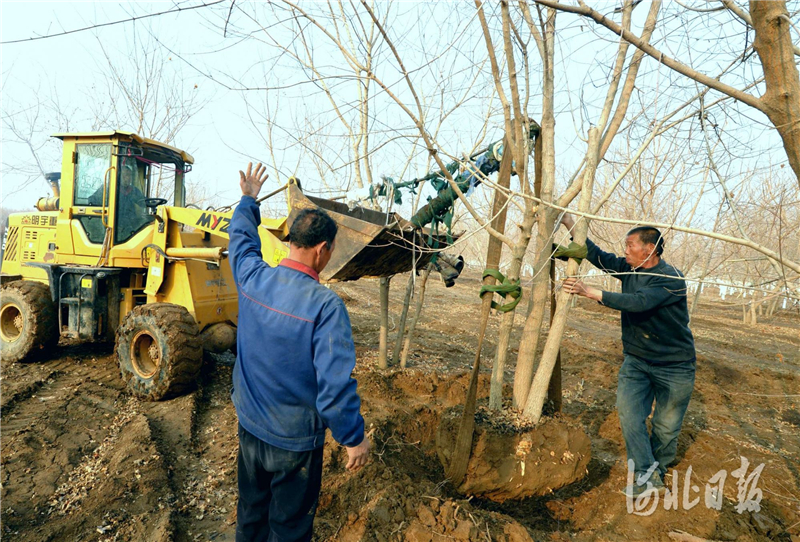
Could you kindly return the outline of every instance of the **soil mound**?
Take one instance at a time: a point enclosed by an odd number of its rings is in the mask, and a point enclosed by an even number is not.
[[[554,490],[579,480],[585,476],[591,456],[591,440],[579,425],[563,417],[544,418],[534,427],[519,426],[508,422],[511,416],[501,414],[493,418],[485,412],[477,417],[472,451],[465,479],[458,489],[461,493],[477,496],[499,502],[548,494]],[[444,413],[437,433],[436,448],[440,463],[448,465],[456,440],[462,409],[455,406]]]

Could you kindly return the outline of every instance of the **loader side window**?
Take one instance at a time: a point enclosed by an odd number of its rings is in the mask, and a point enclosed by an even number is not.
[[[111,164],[111,144],[77,144],[76,148],[77,158],[75,169],[74,205],[99,206],[104,206],[103,199],[103,188],[105,174]],[[108,205],[110,187],[107,187],[105,198],[105,206]]]

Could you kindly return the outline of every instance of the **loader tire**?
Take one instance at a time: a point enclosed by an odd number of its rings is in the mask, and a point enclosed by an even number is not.
[[[180,395],[194,387],[201,368],[203,351],[196,322],[185,307],[167,303],[153,303],[136,307],[125,317],[117,332],[116,351],[122,376],[132,394],[147,400],[156,401]]]
[[[0,311],[0,336],[2,347],[0,353],[4,361],[15,362],[24,360],[32,361],[53,350],[58,340],[58,328],[56,312],[49,287],[39,282],[24,280],[19,280],[2,285]]]

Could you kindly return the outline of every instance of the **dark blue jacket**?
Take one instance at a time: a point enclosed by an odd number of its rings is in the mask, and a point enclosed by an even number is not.
[[[239,295],[237,358],[233,373],[232,399],[241,425],[250,433],[273,446],[292,451],[307,451],[323,446],[326,427],[330,428],[335,440],[344,446],[357,446],[364,437],[364,425],[355,381],[351,376],[356,360],[349,317],[343,301],[333,292],[321,285],[314,269],[285,258],[278,267],[272,268],[263,261],[257,228],[261,220],[259,208],[252,197],[244,196],[235,211],[228,230],[230,237],[229,256]]]
[[[693,336],[689,326],[689,317],[687,305],[687,287],[682,273],[662,259],[653,268],[634,270],[625,259],[599,249],[591,240],[587,239],[588,260],[597,267],[619,279],[622,284],[622,293],[603,291],[601,304],[621,311],[623,352],[656,364],[667,364],[695,360],[696,355]]]

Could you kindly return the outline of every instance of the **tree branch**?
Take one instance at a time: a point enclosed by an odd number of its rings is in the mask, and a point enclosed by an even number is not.
[[[690,78],[727,95],[766,114],[766,108],[758,98],[708,76],[664,54],[634,34],[622,28],[613,21],[585,5],[581,6],[575,6],[565,5],[553,0],[533,0],[538,4],[562,11],[578,14],[589,18],[620,36],[656,60],[670,68]]]

